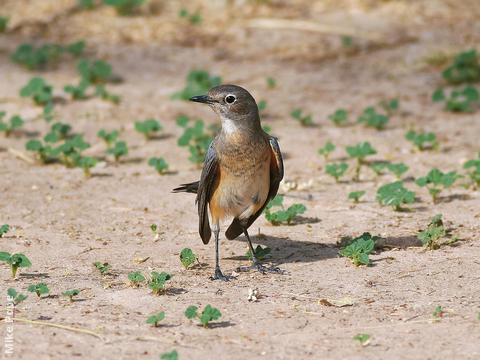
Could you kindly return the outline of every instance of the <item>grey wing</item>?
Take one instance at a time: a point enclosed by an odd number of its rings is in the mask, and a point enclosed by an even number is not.
[[[266,200],[262,207],[254,214],[249,217],[246,226],[246,228],[250,227],[263,211],[266,206],[276,195],[278,191],[279,185],[284,175],[284,169],[282,156],[276,137],[269,136],[269,141],[272,154],[270,166],[270,186],[268,195]],[[235,218],[225,233],[226,237],[231,240],[239,236],[243,231],[243,229],[238,218]]]
[[[213,188],[218,175],[219,162],[214,148],[211,143],[208,149],[206,155],[197,192],[196,202],[198,207],[199,223],[199,233],[205,245],[209,242],[211,235],[211,231],[209,223],[208,210],[209,202],[214,190]]]

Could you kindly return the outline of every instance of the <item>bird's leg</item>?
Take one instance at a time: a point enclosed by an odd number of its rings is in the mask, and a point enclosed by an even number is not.
[[[248,233],[246,228],[244,228],[243,231],[247,239],[249,248],[252,255],[253,263],[251,266],[245,267],[239,267],[238,266],[237,271],[249,271],[249,270],[254,268],[256,269],[263,274],[266,272],[270,272],[274,273],[285,274],[286,272],[277,267],[273,267],[269,268],[262,265],[257,259]]]
[[[216,254],[216,255],[215,275],[211,277],[211,280],[215,280],[219,279],[224,281],[228,281],[234,277],[230,276],[227,276],[223,275],[220,269],[219,264],[219,234],[220,230],[218,226],[214,227],[215,242],[216,250],[215,248]]]

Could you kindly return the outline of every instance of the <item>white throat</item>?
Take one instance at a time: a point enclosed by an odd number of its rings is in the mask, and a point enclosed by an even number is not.
[[[235,123],[233,120],[227,118],[222,116],[221,118],[222,126],[222,131],[223,131],[227,134],[232,134],[236,133],[239,129],[239,128]]]

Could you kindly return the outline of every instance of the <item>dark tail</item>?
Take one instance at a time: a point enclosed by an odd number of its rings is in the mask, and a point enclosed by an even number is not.
[[[182,184],[178,187],[172,190],[172,192],[185,192],[197,194],[198,189],[199,185],[199,181],[194,182],[185,184]]]

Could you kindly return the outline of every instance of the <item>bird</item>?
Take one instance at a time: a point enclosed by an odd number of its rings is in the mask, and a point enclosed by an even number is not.
[[[188,100],[209,105],[221,119],[221,129],[208,148],[199,181],[183,184],[173,190],[173,192],[195,193],[199,219],[199,234],[204,244],[208,244],[213,229],[215,240],[215,274],[210,279],[228,281],[233,277],[222,274],[219,264],[219,235],[221,222],[229,218],[234,218],[225,233],[226,239],[233,240],[243,233],[246,237],[253,261],[252,266],[236,268],[237,271],[248,271],[255,268],[262,273],[268,272],[284,274],[284,271],[276,267],[264,267],[257,259],[247,230],[260,215],[268,203],[275,197],[284,174],[284,169],[282,155],[276,138],[267,134],[261,127],[258,107],[254,98],[248,91],[237,85],[226,84],[211,88],[205,95],[193,96]]]

